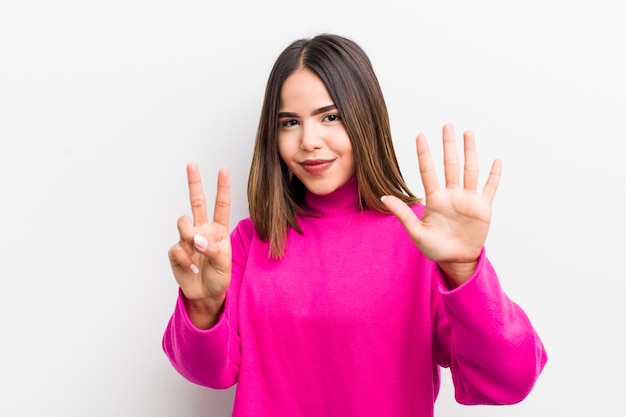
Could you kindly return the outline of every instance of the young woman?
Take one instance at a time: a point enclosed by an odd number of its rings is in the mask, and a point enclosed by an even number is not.
[[[439,385],[439,366],[451,367],[458,402],[466,404],[511,404],[522,400],[530,391],[546,361],[545,349],[524,312],[504,294],[483,248],[490,222],[491,208],[501,171],[500,161],[495,161],[482,192],[477,192],[477,160],[473,134],[465,131],[463,181],[452,126],[443,126],[445,188],[439,186],[425,137],[417,136],[417,155],[425,191],[425,206],[409,191],[401,175],[393,149],[387,113],[380,87],[367,56],[353,41],[332,34],[294,42],[279,56],[269,77],[257,135],[248,188],[250,218],[240,221],[230,234],[229,221],[230,186],[227,169],[220,169],[213,219],[209,221],[198,167],[190,163],[187,168],[193,218],[182,216],[177,223],[181,240],[170,249],[169,257],[180,291],[177,304],[164,336],[163,347],[174,367],[191,382],[220,389],[237,384],[233,416],[432,416]]]

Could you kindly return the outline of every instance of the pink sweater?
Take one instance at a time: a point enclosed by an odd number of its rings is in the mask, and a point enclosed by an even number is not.
[[[241,221],[232,233],[233,273],[224,312],[218,324],[208,330],[200,330],[191,325],[180,297],[163,339],[163,347],[174,368],[192,382],[214,388],[225,388],[237,384],[233,416],[315,416],[431,417],[439,386],[439,366],[451,367],[457,401],[464,404],[509,404],[519,402],[530,392],[546,361],[544,348],[525,313],[503,293],[496,275],[483,251],[474,276],[462,286],[450,291],[439,267],[419,252],[397,219],[370,209],[359,210],[356,179],[327,196],[307,195],[306,210],[315,216],[299,216],[303,234],[290,229],[285,257],[277,261],[267,257],[268,243],[259,239],[249,218]],[[420,216],[425,207],[418,205],[413,209]]]

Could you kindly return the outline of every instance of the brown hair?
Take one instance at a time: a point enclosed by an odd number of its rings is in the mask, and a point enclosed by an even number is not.
[[[287,231],[290,226],[300,232],[295,213],[301,212],[300,204],[304,201],[305,188],[301,181],[293,175],[279,156],[278,145],[278,118],[281,88],[286,78],[297,69],[308,69],[318,76],[324,83],[339,112],[352,144],[356,165],[356,174],[362,207],[366,206],[381,212],[388,212],[380,200],[381,195],[394,195],[408,204],[414,204],[420,201],[410,192],[400,172],[393,146],[387,110],[379,84],[369,59],[362,49],[354,41],[335,35],[323,34],[312,38],[297,40],[283,50],[276,61],[268,79],[256,139],[248,183],[248,199],[250,216],[260,237],[270,242],[270,256],[281,257],[284,252]]]

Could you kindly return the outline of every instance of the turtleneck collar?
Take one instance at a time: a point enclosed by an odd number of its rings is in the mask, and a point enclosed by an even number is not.
[[[305,203],[303,207],[306,213],[313,215],[334,215],[350,213],[357,211],[361,211],[360,200],[358,190],[358,184],[356,176],[353,176],[343,185],[331,193],[326,195],[317,195],[311,192],[307,188],[305,196]]]

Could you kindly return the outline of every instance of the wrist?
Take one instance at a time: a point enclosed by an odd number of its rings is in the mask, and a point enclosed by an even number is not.
[[[469,280],[475,272],[478,261],[471,262],[443,262],[437,263],[446,276],[448,282],[452,289],[460,286]]]
[[[183,295],[183,301],[188,316],[191,321],[197,328],[206,330],[214,326],[219,320],[224,308],[225,300],[225,294],[220,297],[214,298],[192,299],[188,299]]]

